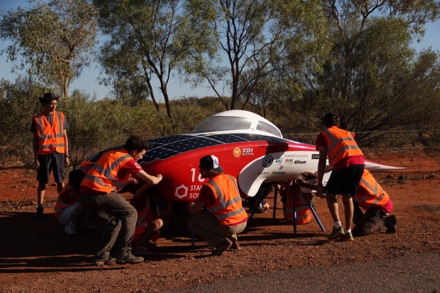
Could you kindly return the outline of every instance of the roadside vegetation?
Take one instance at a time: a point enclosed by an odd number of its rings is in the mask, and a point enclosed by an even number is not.
[[[413,41],[420,37],[426,24],[439,18],[440,5],[439,1],[332,1],[262,0],[248,1],[214,0],[121,1],[117,0],[66,0],[31,1],[29,7],[3,13],[0,22],[0,39],[12,43],[4,52],[11,61],[20,61],[19,69],[27,73],[12,80],[0,80],[0,166],[13,158],[28,166],[32,161],[30,125],[32,115],[40,111],[38,98],[48,91],[61,95],[58,110],[65,112],[68,121],[71,152],[75,164],[97,150],[120,144],[132,133],[148,138],[188,132],[203,119],[217,112],[232,109],[244,109],[260,114],[276,124],[287,138],[312,143],[321,127],[320,118],[329,110],[338,113],[342,119],[342,127],[357,133],[359,144],[366,147],[435,147],[440,145],[440,53],[427,48],[419,51],[412,47]],[[99,81],[113,90],[109,96],[98,100],[92,94],[71,89],[70,84],[93,59],[101,65],[103,78]],[[210,97],[172,97],[168,95],[171,77],[176,77],[196,87],[207,83],[216,95]]]

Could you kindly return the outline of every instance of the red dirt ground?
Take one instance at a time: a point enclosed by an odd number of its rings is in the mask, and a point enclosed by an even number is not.
[[[47,206],[43,220],[34,220],[33,215],[35,210],[36,188],[35,171],[18,168],[0,168],[0,292],[43,292],[76,291],[99,292],[125,291],[146,292],[183,289],[214,282],[219,278],[228,279],[279,271],[290,268],[328,266],[350,263],[361,263],[381,259],[388,259],[410,254],[440,253],[439,225],[440,215],[440,162],[439,151],[419,150],[408,152],[367,153],[367,158],[385,164],[407,167],[403,170],[386,173],[374,173],[375,177],[392,197],[398,222],[396,234],[379,233],[364,237],[357,238],[352,242],[326,242],[326,234],[331,228],[332,222],[323,199],[316,199],[317,212],[327,231],[322,232],[315,220],[305,226],[298,226],[298,235],[294,237],[293,228],[282,220],[281,202],[277,199],[276,219],[272,219],[272,210],[263,214],[258,214],[249,222],[247,232],[239,236],[242,250],[238,252],[225,252],[221,257],[210,257],[210,250],[204,242],[196,242],[196,247],[192,249],[189,234],[183,223],[175,222],[173,228],[169,228],[158,242],[157,252],[141,264],[99,268],[90,264],[97,245],[101,231],[83,232],[75,236],[65,235],[62,228],[53,217],[53,204],[56,197],[55,185],[49,186],[46,198]],[[269,201],[273,207],[274,196],[270,194]]]

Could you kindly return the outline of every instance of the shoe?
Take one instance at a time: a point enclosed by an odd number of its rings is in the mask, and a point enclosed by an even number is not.
[[[96,255],[94,261],[95,265],[99,266],[108,265],[115,265],[116,263],[115,259],[110,256],[112,255],[108,254],[103,254],[105,255]]]
[[[144,256],[154,254],[154,252],[151,248],[144,246],[140,246],[142,247],[139,247],[135,249],[133,249],[133,252],[134,254]]]
[[[231,241],[232,241],[232,245],[231,245],[230,249],[239,250],[241,250],[241,248],[239,244],[238,239],[234,238],[232,238]]]
[[[353,241],[354,239],[351,232],[348,232],[346,233],[341,236],[340,237],[341,241]]]
[[[117,258],[116,261],[116,263],[121,264],[136,264],[144,262],[144,258],[143,257],[139,257],[132,254],[130,250],[123,255],[122,256]]]
[[[68,222],[70,223],[66,225],[64,229],[64,232],[68,235],[73,235],[77,234],[77,229],[75,224],[71,222]]]
[[[260,203],[256,210],[256,212],[260,213],[264,213],[270,209],[270,205],[267,203],[263,203],[265,204]]]
[[[44,210],[43,206],[39,205],[37,208],[35,216],[36,219],[38,219],[42,218],[44,214]]]
[[[343,227],[335,228],[334,226],[333,229],[330,235],[328,235],[328,240],[333,240],[339,238],[345,234],[344,231]]]
[[[397,220],[395,215],[391,215],[384,218],[384,224],[387,228],[386,233],[396,233],[396,228]]]
[[[224,251],[229,249],[232,246],[233,242],[226,238],[225,239],[220,241],[216,246],[216,247],[212,253],[213,256],[220,256]]]

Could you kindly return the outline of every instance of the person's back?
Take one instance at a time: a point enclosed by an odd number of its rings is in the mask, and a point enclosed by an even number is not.
[[[340,123],[340,119],[338,115],[332,113],[328,113],[323,117],[323,122],[326,128],[318,136],[316,140],[316,148],[319,152],[318,171],[318,177],[317,196],[324,197],[322,184],[326,166],[327,156],[329,161],[332,172],[326,186],[326,196],[325,196],[330,213],[334,221],[334,227],[327,239],[332,240],[341,238],[344,240],[354,240],[351,233],[351,226],[354,211],[352,198],[357,192],[364,169],[365,162],[363,154],[355,140],[355,135],[348,131],[339,128]],[[338,205],[336,198],[337,194],[341,194],[344,206],[345,222],[345,232],[340,220]]]
[[[118,192],[127,182],[139,183],[136,179],[130,176],[134,175],[145,182],[144,186],[152,186],[158,184],[162,179],[162,175],[159,174],[154,176],[147,174],[137,162],[143,157],[148,149],[148,143],[140,137],[136,136],[130,136],[122,149],[110,150],[100,156],[96,162],[90,167],[81,184],[79,198],[81,202],[92,209],[98,210],[101,217],[105,218],[107,222],[101,241],[99,250],[95,255],[95,265],[111,265],[116,262],[122,264],[134,264],[143,262],[143,258],[132,254],[131,242],[135,231],[137,218],[137,210],[121,196]],[[115,249],[116,253],[116,261],[112,258],[110,251],[116,243]]]
[[[200,191],[197,201],[189,203],[188,208],[188,212],[193,216],[188,223],[189,228],[215,248],[211,255],[219,256],[226,250],[232,247],[239,249],[237,234],[243,232],[247,224],[248,217],[246,212],[243,207],[237,182],[235,178],[227,174],[223,174],[224,170],[219,164],[218,158],[213,155],[208,155],[200,158],[199,170],[202,178],[208,178],[208,182],[203,185]],[[205,206],[210,213],[203,213]]]

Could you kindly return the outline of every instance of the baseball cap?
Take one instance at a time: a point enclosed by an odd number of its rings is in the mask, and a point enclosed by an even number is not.
[[[199,168],[210,170],[212,170],[220,173],[224,171],[222,167],[220,167],[218,158],[216,156],[212,155],[209,155],[202,157],[200,160]]]

